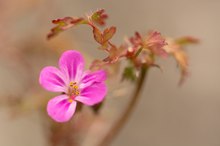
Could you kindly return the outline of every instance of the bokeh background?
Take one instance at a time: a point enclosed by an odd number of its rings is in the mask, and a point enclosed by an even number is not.
[[[97,46],[91,38],[91,33],[83,27],[69,31],[67,34],[63,34],[53,42],[47,42],[45,36],[52,25],[51,20],[61,17],[68,16],[78,16],[99,8],[104,8],[110,16],[107,24],[117,26],[118,31],[113,41],[117,43],[121,42],[125,36],[131,36],[135,31],[146,32],[149,30],[156,29],[166,36],[176,37],[190,35],[200,38],[201,42],[199,45],[188,48],[188,52],[190,59],[190,77],[181,88],[177,86],[179,75],[174,59],[160,60],[164,70],[163,73],[156,69],[151,70],[142,93],[142,97],[133,115],[111,146],[128,146],[133,145],[148,146],[220,146],[220,56],[219,58],[220,51],[220,1],[214,0],[122,0],[39,0],[0,0],[0,88],[0,92],[1,96],[11,95],[9,96],[19,95],[29,91],[29,84],[38,85],[36,76],[42,66],[37,66],[34,71],[32,69],[33,77],[32,82],[28,84],[23,82],[30,72],[19,67],[16,64],[20,59],[17,54],[22,51],[32,54],[32,47],[39,47],[39,51],[35,51],[35,58],[24,58],[32,61],[31,65],[35,65],[37,61],[50,63],[44,54],[50,55],[52,48],[58,50],[53,54],[60,53],[59,48],[68,49],[79,47],[79,48],[94,48]],[[0,145],[5,146],[46,146],[45,138],[38,114],[29,114],[20,118],[16,118],[10,117],[7,108],[0,108]],[[92,50],[88,49],[87,53],[95,55]],[[30,64],[23,68],[28,69]],[[31,96],[27,92],[26,97]],[[55,60],[58,56],[54,55]]]

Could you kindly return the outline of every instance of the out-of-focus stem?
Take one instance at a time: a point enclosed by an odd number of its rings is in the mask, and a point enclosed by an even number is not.
[[[120,119],[117,121],[116,122],[111,129],[104,138],[98,146],[108,146],[116,136],[124,125],[131,115],[138,100],[140,96],[140,92],[143,86],[143,84],[145,80],[146,74],[148,70],[148,68],[149,67],[146,66],[142,67],[140,75],[138,79],[136,87],[133,95],[131,100],[130,100],[129,104],[122,115]]]

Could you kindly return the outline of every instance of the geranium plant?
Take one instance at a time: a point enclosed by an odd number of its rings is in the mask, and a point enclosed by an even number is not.
[[[123,72],[121,77],[122,81],[128,80],[136,84],[136,88],[130,102],[122,115],[110,129],[108,133],[104,136],[99,145],[104,146],[108,145],[113,138],[124,124],[135,106],[147,72],[153,67],[161,68],[157,61],[160,58],[165,59],[169,57],[174,57],[178,65],[181,75],[179,84],[182,84],[188,74],[188,58],[185,52],[184,47],[188,45],[198,43],[198,39],[190,36],[182,37],[175,39],[161,35],[161,33],[157,31],[149,31],[149,33],[143,35],[136,31],[133,36],[125,40],[120,44],[114,44],[111,40],[116,33],[116,27],[114,26],[106,27],[106,20],[108,16],[103,9],[96,11],[90,15],[83,17],[67,17],[54,20],[51,22],[56,25],[51,30],[46,38],[51,39],[60,33],[71,28],[81,25],[86,25],[90,27],[92,31],[94,39],[99,45],[97,52],[98,51],[104,51],[108,55],[102,59],[96,59],[92,62],[87,63],[91,65],[88,71],[84,71],[84,60],[80,52],[73,50],[67,50],[61,55],[58,68],[50,66],[42,69],[39,80],[41,86],[47,90],[54,92],[58,92],[61,94],[48,101],[47,110],[48,115],[56,122],[68,122],[72,116],[73,120],[77,105],[86,104],[84,105],[92,106],[94,111],[98,111],[102,108],[102,104],[106,95],[108,95],[107,88],[105,81],[110,76],[110,72],[112,65],[122,62],[126,62],[127,66],[121,66]]]

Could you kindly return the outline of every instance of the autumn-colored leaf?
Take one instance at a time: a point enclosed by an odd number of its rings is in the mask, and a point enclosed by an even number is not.
[[[109,51],[109,56],[103,60],[110,63],[112,63],[118,60],[119,54],[118,53],[118,49],[115,47],[111,47],[111,49]]]
[[[143,41],[142,42],[142,38],[140,34],[141,33],[135,32],[135,36],[130,38],[129,40],[133,47],[133,48],[137,48],[141,46]]]
[[[48,34],[47,38],[49,39],[55,36],[61,32],[70,28],[79,24],[85,24],[88,22],[83,18],[77,18],[67,17],[63,17],[65,18],[57,19],[52,21],[53,24],[56,24],[56,26],[52,28],[50,33]]]
[[[116,31],[116,27],[111,26],[113,27],[107,28],[105,29],[103,33],[103,42],[105,42],[111,39],[115,33]]]
[[[108,15],[106,14],[104,9],[101,9],[95,12],[91,15],[90,20],[95,23],[102,26],[103,25],[105,25],[105,21],[108,17]]]
[[[167,38],[166,40],[168,44],[168,45],[163,48],[167,51],[167,52],[173,56],[177,63],[180,70],[181,76],[179,83],[180,86],[185,80],[189,73],[188,68],[189,64],[188,61],[188,57],[184,49],[185,46],[189,44],[193,44],[198,42],[198,40],[196,39],[191,39],[194,37],[181,37],[183,38],[175,39]]]
[[[177,50],[179,51],[174,52],[174,57],[176,60],[179,66],[181,74],[181,79],[180,77],[179,85],[181,85],[185,80],[188,75],[188,66],[189,66],[188,62],[188,58],[186,53],[181,49]]]
[[[168,55],[168,54],[164,49],[163,47],[167,45],[166,40],[165,42],[165,38],[163,38],[159,32],[155,31],[151,31],[148,35],[146,39],[145,38],[143,45],[144,43],[144,48],[150,49],[152,52],[153,53],[156,55],[160,56],[161,57],[167,57]]]
[[[199,43],[199,39],[195,38],[196,37],[187,36],[186,37],[182,37],[178,39],[175,40],[177,44],[182,45],[196,44]]]
[[[93,27],[93,32],[94,38],[99,44],[103,44],[103,36],[100,30],[95,27]]]

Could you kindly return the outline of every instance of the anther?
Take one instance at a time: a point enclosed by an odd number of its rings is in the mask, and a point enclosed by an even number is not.
[[[69,86],[71,86],[71,87],[77,84],[75,83],[77,82],[70,82]]]

